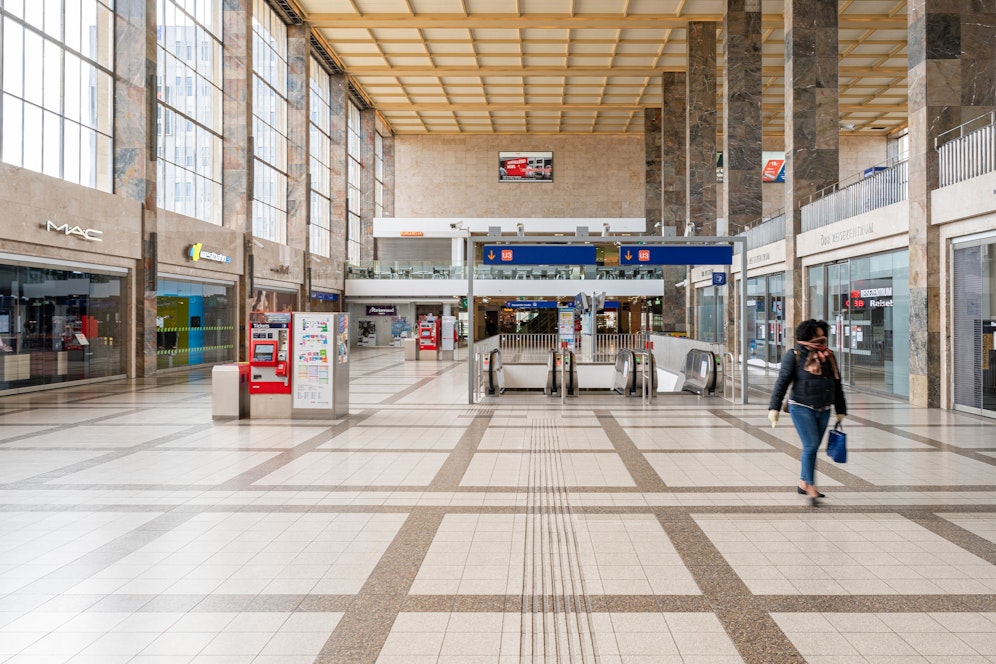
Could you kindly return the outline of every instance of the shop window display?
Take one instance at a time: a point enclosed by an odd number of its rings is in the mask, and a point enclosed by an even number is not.
[[[209,363],[231,361],[235,359],[234,331],[234,300],[233,287],[219,284],[208,284],[175,280],[160,280],[158,286],[159,291],[157,311],[157,368],[165,369]]]
[[[81,271],[10,265],[0,265],[0,390],[122,375],[125,371],[123,276],[90,273]]]

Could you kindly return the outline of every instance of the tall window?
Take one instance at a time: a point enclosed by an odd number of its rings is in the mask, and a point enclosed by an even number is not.
[[[330,213],[330,160],[331,149],[330,126],[331,113],[330,104],[330,78],[315,58],[311,59],[310,90],[310,173],[311,183],[310,206],[310,236],[311,252],[326,257],[330,256],[330,238],[331,234]]]
[[[112,191],[112,160],[114,16],[108,0],[4,0],[2,10],[2,114],[0,118],[0,153],[4,162],[104,191]]]
[[[220,4],[206,0],[179,2],[175,0],[157,0],[157,28],[158,62],[157,66],[158,204],[162,208],[220,225],[222,221],[222,138],[223,132],[222,91],[222,25]]]
[[[375,165],[375,204],[374,217],[384,217],[384,169],[383,146],[383,138],[379,133],[375,133],[374,153]]]
[[[253,25],[253,128],[254,152],[253,175],[253,233],[259,237],[281,243],[286,242],[287,176],[287,30],[280,18],[263,0],[254,0]]]
[[[355,264],[360,261],[362,244],[361,233],[360,201],[361,197],[361,151],[362,141],[361,118],[359,108],[350,101],[348,107],[347,138],[347,191],[348,213],[347,244],[347,257],[349,262]]]

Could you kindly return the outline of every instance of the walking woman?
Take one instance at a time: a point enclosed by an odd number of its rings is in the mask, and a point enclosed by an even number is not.
[[[816,455],[829,421],[831,406],[835,412],[837,422],[841,422],[846,414],[846,404],[841,381],[834,354],[826,345],[828,325],[825,321],[810,319],[799,324],[795,333],[796,346],[784,354],[769,403],[768,417],[773,427],[777,424],[783,400],[791,385],[788,401],[790,417],[802,443],[801,470],[797,493],[807,495],[812,505],[817,507],[820,498],[826,497],[815,486],[815,471]]]

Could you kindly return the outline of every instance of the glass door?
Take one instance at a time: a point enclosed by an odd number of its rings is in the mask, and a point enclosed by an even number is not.
[[[850,261],[826,265],[827,319],[830,328],[828,332],[828,346],[834,351],[843,383],[847,385],[853,384],[853,373],[851,348],[856,347],[857,336],[853,334],[850,295]]]
[[[992,416],[996,416],[996,306],[996,239],[988,238],[984,240],[956,245],[953,251],[953,308],[952,345],[954,370],[953,375],[953,392],[955,408]]]

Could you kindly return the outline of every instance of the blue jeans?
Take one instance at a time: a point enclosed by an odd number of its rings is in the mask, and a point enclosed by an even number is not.
[[[829,421],[830,410],[823,410],[819,411],[791,403],[789,412],[794,426],[802,441],[801,470],[800,478],[808,484],[814,484],[816,455]]]

